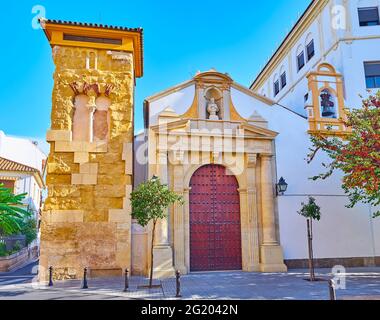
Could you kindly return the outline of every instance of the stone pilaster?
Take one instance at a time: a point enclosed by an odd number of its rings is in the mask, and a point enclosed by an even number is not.
[[[247,183],[247,193],[248,207],[247,232],[249,247],[250,249],[248,265],[247,266],[247,271],[259,271],[259,261],[260,257],[259,250],[259,232],[258,217],[256,189],[256,174],[257,154],[248,154],[248,162],[246,171]]]
[[[154,258],[154,278],[162,278],[169,277],[174,275],[173,260],[173,251],[169,243],[168,230],[168,218],[166,218],[158,221],[156,228],[155,237],[155,245],[153,250]],[[168,165],[167,152],[159,150],[157,158],[158,162],[157,167],[157,172],[160,179],[162,183],[167,184],[168,182]]]
[[[186,274],[187,270],[185,262],[185,227],[184,206],[180,204],[176,203],[173,210],[174,220],[173,218],[174,224],[173,226],[174,230],[174,261],[175,269],[180,271],[182,274]],[[184,178],[184,169],[182,165],[174,165],[174,190],[179,196],[184,196],[183,180]]]
[[[260,267],[262,272],[286,272],[287,268],[284,263],[282,248],[281,247],[276,236],[276,223],[274,207],[274,185],[272,173],[272,155],[261,155],[261,188],[262,210],[262,222],[263,242],[260,249],[261,257],[261,263]]]

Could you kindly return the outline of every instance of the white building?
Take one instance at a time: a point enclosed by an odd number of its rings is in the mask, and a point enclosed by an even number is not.
[[[45,188],[44,179],[44,175],[46,160],[46,156],[38,147],[37,143],[23,138],[6,136],[4,132],[0,131],[0,183],[11,189],[16,194],[28,193],[24,201],[25,206],[34,212],[36,219],[38,219],[39,210],[40,212],[43,190]]]
[[[309,196],[313,196],[322,210],[322,220],[314,224],[314,254],[317,266],[331,267],[335,265],[354,266],[369,266],[380,265],[380,219],[371,218],[376,208],[363,204],[350,209],[345,206],[350,202],[341,187],[341,174],[337,172],[327,180],[313,181],[309,178],[325,172],[322,163],[330,160],[321,152],[310,165],[306,160],[311,145],[310,132],[326,132],[331,127],[334,135],[343,137],[348,131],[342,120],[346,115],[346,108],[361,107],[359,94],[366,95],[367,89],[376,90],[380,87],[380,43],[379,0],[342,1],[314,0],[250,87],[251,91],[236,83],[227,75],[212,70],[198,74],[192,79],[146,99],[144,108],[145,134],[138,135],[135,147],[135,185],[155,174],[185,198],[185,205],[171,210],[167,221],[163,221],[156,232],[155,261],[157,275],[172,272],[172,265],[183,272],[215,270],[233,268],[249,271],[282,271],[284,261],[288,268],[307,267],[308,254],[306,220],[297,213]],[[150,230],[143,230],[134,224],[132,235],[132,266],[137,269],[148,247],[147,242],[151,235]],[[217,232],[219,225],[228,225],[235,211],[236,224],[240,217],[224,196],[236,192],[237,184],[240,200],[233,203],[240,206],[241,232]],[[218,146],[218,140],[230,138],[231,131],[234,148],[242,143],[243,149],[228,150]],[[219,184],[221,179],[227,179],[220,169],[221,165],[234,174],[238,182],[227,182],[223,189]],[[283,176],[290,186],[284,195],[276,194],[276,185]],[[231,169],[231,155],[240,165],[240,170]],[[239,258],[233,266],[228,263],[231,257]],[[148,158],[149,164],[139,161]],[[242,245],[231,246],[240,240]],[[218,253],[218,245],[225,249]]]
[[[314,232],[315,254],[319,265],[326,265],[342,264],[346,266],[380,265],[380,219],[371,219],[375,209],[363,204],[349,210],[345,206],[349,202],[341,187],[341,180],[338,173],[326,181],[311,182],[309,178],[324,171],[320,164],[325,158],[321,155],[309,166],[305,160],[310,148],[309,132],[326,130],[326,126],[331,125],[337,135],[343,135],[347,129],[338,118],[344,117],[344,108],[359,108],[361,104],[360,94],[365,96],[368,90],[374,91],[380,89],[380,41],[379,0],[313,0],[310,5],[261,72],[252,83],[250,89],[275,101],[278,107],[257,110],[269,123],[269,128],[280,133],[276,140],[276,164],[278,176],[283,176],[289,184],[288,190],[284,196],[278,198],[278,205],[281,241],[287,266],[305,266],[307,255],[305,220],[297,214],[302,201],[306,201],[308,195],[314,196],[322,208],[322,221],[316,224]],[[275,109],[281,106],[290,109],[285,117],[278,118]],[[242,116],[249,116],[253,110],[246,110],[245,114],[241,111]]]

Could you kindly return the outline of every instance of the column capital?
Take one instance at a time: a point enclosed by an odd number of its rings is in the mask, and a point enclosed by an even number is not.
[[[260,157],[262,160],[266,160],[268,161],[272,159],[274,155],[271,153],[260,153]]]
[[[257,154],[255,153],[248,153],[247,155],[248,163],[247,163],[250,168],[256,167],[257,161]]]

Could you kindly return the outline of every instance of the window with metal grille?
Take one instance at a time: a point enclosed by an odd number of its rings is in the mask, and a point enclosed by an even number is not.
[[[274,86],[274,96],[277,96],[280,90],[279,81],[277,81],[279,80],[275,81]]]
[[[314,44],[314,40],[311,40],[309,44],[307,45],[307,49],[306,47],[308,61],[310,61],[313,57],[315,54]]]
[[[99,43],[110,44],[121,45],[123,40],[119,39],[101,38],[95,37],[81,36],[66,34],[64,34],[63,38],[64,40],[82,42],[86,42]]]
[[[380,61],[378,62],[365,62],[364,64],[366,81],[366,85],[368,89],[375,88],[380,88]]]
[[[287,83],[286,72],[283,72],[281,75],[281,89],[285,87]]]
[[[299,71],[305,66],[305,62],[304,51],[302,51],[297,57],[297,61],[298,71]]]
[[[360,8],[358,9],[359,19],[360,26],[375,26],[380,24],[379,17],[379,11],[378,7],[368,7],[364,8]]]

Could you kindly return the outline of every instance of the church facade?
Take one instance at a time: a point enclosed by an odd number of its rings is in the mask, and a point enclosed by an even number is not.
[[[341,188],[341,175],[337,173],[327,181],[311,181],[310,177],[323,173],[322,163],[329,161],[321,152],[310,165],[305,159],[311,146],[310,133],[318,132],[343,137],[351,130],[343,125],[347,109],[360,106],[359,93],[366,95],[366,89],[377,90],[380,85],[379,49],[380,29],[378,0],[341,1],[314,0],[256,79],[249,88],[237,83],[227,74],[212,70],[197,73],[192,79],[147,98],[144,104],[145,132],[134,138],[134,93],[135,79],[143,75],[142,30],[48,20],[41,21],[52,49],[55,66],[51,128],[46,137],[51,146],[47,167],[48,196],[42,216],[40,279],[46,279],[48,266],[54,266],[54,277],[58,279],[81,278],[84,267],[88,267],[92,276],[120,275],[126,267],[134,274],[147,274],[151,264],[150,253],[151,227],[143,228],[132,219],[129,197],[133,187],[155,175],[186,200],[184,205],[175,205],[168,210],[168,218],[160,221],[156,229],[154,249],[155,277],[173,276],[175,269],[185,273],[201,271],[238,270],[250,272],[284,272],[289,268],[307,267],[306,221],[297,212],[309,196],[313,196],[322,209],[322,220],[314,225],[314,252],[317,266],[372,266],[380,264],[380,220],[371,219],[375,208],[363,204],[351,209],[346,208],[348,200]],[[284,194],[278,191],[279,179],[284,177],[289,187]],[[343,12],[343,20],[336,24],[336,15]]]
[[[185,203],[182,207],[177,205],[170,209],[168,219],[160,222],[155,239],[154,262],[156,276],[172,275],[174,268],[184,273],[195,271],[237,270],[271,272],[286,272],[279,234],[278,213],[275,200],[276,196],[275,141],[278,133],[272,130],[265,119],[254,110],[272,107],[271,101],[254,93],[233,81],[228,75],[211,70],[196,75],[192,80],[148,98],[145,103],[146,143],[137,146],[135,170],[145,171],[144,177],[157,176],[173,190],[184,197]],[[141,247],[141,238],[145,236],[147,242],[151,235],[149,231],[144,233],[132,231],[133,256],[143,257],[148,250]],[[148,161],[147,165],[140,165],[145,158],[140,148],[147,148]],[[251,115],[245,118],[240,115],[240,110],[245,109],[253,111]],[[138,268],[141,263],[140,259],[133,259],[133,267]]]

